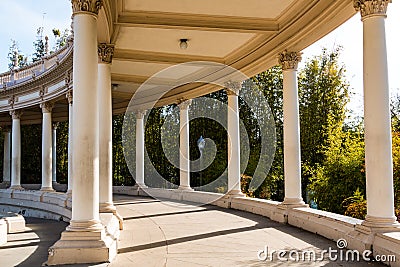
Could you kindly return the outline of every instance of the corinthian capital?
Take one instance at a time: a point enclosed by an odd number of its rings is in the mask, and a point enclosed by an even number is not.
[[[187,100],[184,99],[180,99],[178,102],[179,109],[182,110],[186,110],[188,109],[192,102],[192,100],[191,99]]]
[[[146,110],[135,110],[135,113],[134,111],[136,118],[137,119],[143,119],[146,113]]]
[[[54,103],[50,102],[45,102],[41,104],[40,105],[41,110],[42,108],[42,113],[51,113],[52,110],[54,106]]]
[[[73,92],[74,91],[71,90],[67,91],[66,96],[66,97],[68,101],[69,105],[72,105],[73,101]]]
[[[103,4],[103,0],[71,0],[72,4],[73,13],[92,13],[90,14],[98,15],[98,13]]]
[[[240,92],[241,86],[241,82],[233,81],[228,81],[224,84],[227,95],[234,95],[238,96]]]
[[[20,119],[23,113],[23,111],[21,110],[12,110],[11,109],[10,114],[12,117],[12,119]]]
[[[282,67],[283,70],[286,70],[291,69],[296,70],[299,62],[301,61],[301,54],[303,53],[297,52],[288,52],[286,49],[285,51],[279,54],[278,59],[279,63]]]
[[[114,52],[114,45],[110,44],[102,43],[98,45],[98,53],[99,63],[111,63]]]
[[[356,11],[360,11],[362,19],[363,19],[368,16],[377,16],[375,15],[382,16],[386,16],[386,13],[388,4],[392,2],[391,0],[354,0],[353,4]]]

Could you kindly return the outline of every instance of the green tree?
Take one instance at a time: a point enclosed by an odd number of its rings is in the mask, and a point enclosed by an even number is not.
[[[62,32],[58,29],[54,28],[52,31],[53,35],[55,39],[55,44],[54,49],[55,51],[61,48],[67,44],[67,40],[70,33],[71,32],[67,29],[66,29]]]
[[[354,132],[344,132],[341,128],[336,128],[331,133],[327,141],[328,143],[323,153],[324,158],[324,162],[316,166],[311,172],[312,176],[309,187],[310,193],[310,198],[317,203],[319,209],[337,213],[344,214],[347,208],[342,205],[343,201],[349,197],[353,196],[354,192],[358,191],[361,195],[365,195],[365,180],[364,157],[364,144],[363,137],[360,133]]]
[[[281,67],[276,66],[251,78],[255,85],[262,90],[274,117],[276,134],[276,147],[274,160],[270,170],[262,186],[255,192],[254,196],[264,198],[282,201],[284,197],[283,156],[283,77]],[[257,164],[258,159],[253,152],[250,157],[249,167],[253,164]],[[260,147],[256,145],[254,152],[260,152]],[[247,175],[251,175],[251,172],[248,172]],[[240,118],[245,120],[244,116]]]
[[[345,77],[345,67],[339,63],[340,47],[339,47],[330,52],[324,48],[320,56],[316,56],[306,63],[304,69],[300,70],[299,75],[299,102],[300,124],[301,151],[302,167],[302,181],[303,197],[305,197],[308,184],[314,169],[325,161],[327,157],[325,150],[329,148],[329,143],[331,139],[331,133],[343,127],[343,123],[346,113],[345,107],[349,100],[348,90],[349,85]]]
[[[37,30],[37,32],[36,41],[33,43],[35,51],[33,54],[32,60],[33,62],[40,61],[45,54],[45,45],[43,41],[43,27],[39,27]]]
[[[15,40],[12,39],[11,42],[11,46],[10,44],[8,56],[9,62],[8,66],[10,70],[21,67],[27,66],[27,57],[24,57],[24,56],[20,50],[18,44]]]

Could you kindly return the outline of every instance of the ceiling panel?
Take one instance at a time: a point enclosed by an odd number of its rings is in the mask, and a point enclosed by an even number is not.
[[[271,18],[275,18],[281,14],[294,0],[217,0],[125,0],[124,10],[129,11],[135,11],[139,10],[146,11],[174,12],[179,13],[202,14],[222,16],[241,16],[248,17]],[[245,9],[243,4],[245,1]]]
[[[166,53],[182,55],[187,55],[215,57],[224,57],[233,51],[239,48],[254,37],[257,35],[253,33],[221,32],[190,30],[164,29],[149,28],[121,27],[116,43],[116,49],[122,49],[144,51],[151,51],[155,53]],[[180,49],[180,39],[188,39],[188,45],[187,49]]]

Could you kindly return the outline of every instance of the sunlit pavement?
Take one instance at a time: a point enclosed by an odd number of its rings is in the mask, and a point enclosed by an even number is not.
[[[114,199],[119,213],[124,217],[124,229],[121,233],[117,258],[110,264],[74,265],[78,266],[175,266],[371,266],[383,266],[376,263],[336,261],[323,260],[314,262],[304,261],[279,261],[275,255],[274,260],[260,261],[257,256],[258,251],[263,250],[267,245],[269,252],[276,250],[299,250],[315,251],[317,258],[322,250],[337,249],[336,243],[314,234],[290,226],[277,223],[264,217],[244,212],[224,209],[212,206],[199,207],[191,204],[156,200],[151,198],[124,196],[115,195]],[[40,266],[47,260],[47,249],[59,238],[60,234],[66,227],[67,223],[40,219],[26,218],[28,230],[24,233],[12,234],[8,236],[8,243],[0,247],[0,266]]]

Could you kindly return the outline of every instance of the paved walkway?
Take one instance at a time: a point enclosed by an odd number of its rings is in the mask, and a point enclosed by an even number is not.
[[[125,218],[124,229],[121,234],[117,258],[110,264],[86,265],[79,266],[107,266],[111,267],[122,266],[138,266],[142,267],[153,266],[169,266],[174,267],[185,266],[249,266],[254,267],[265,266],[382,266],[363,262],[349,262],[324,260],[315,263],[303,262],[261,261],[257,257],[257,252],[267,246],[269,250],[314,250],[319,257],[321,251],[330,247],[336,248],[335,242],[290,226],[273,222],[264,217],[244,212],[224,209],[212,206],[201,207],[168,201],[161,201],[142,197],[114,196],[118,212]],[[47,259],[47,248],[58,239],[66,224],[61,222],[27,218],[27,226],[30,230],[24,233],[10,235],[8,244],[0,247],[0,266],[39,266]]]

